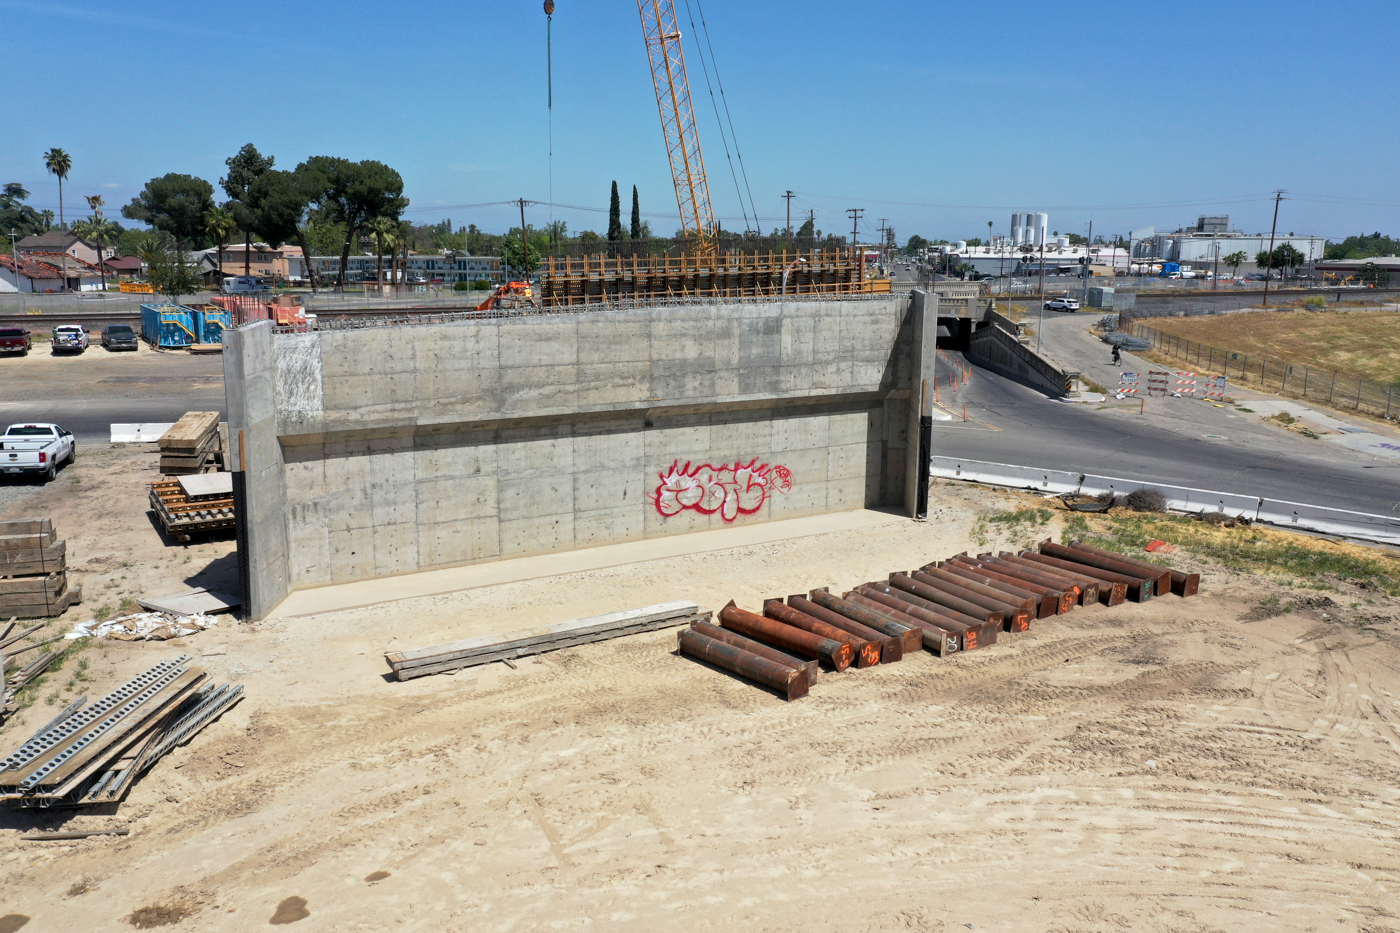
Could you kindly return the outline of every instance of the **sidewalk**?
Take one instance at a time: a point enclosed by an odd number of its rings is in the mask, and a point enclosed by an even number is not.
[[[628,542],[566,552],[552,553],[295,591],[270,614],[274,618],[297,618],[371,606],[415,597],[439,595],[477,588],[756,545],[909,520],[902,512],[864,509]]]

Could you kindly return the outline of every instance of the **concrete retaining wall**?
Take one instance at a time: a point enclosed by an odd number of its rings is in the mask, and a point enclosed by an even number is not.
[[[232,440],[244,436],[249,504],[249,617],[263,617],[294,589],[782,518],[915,501],[920,476],[909,433],[918,430],[918,397],[932,359],[931,328],[923,328],[924,297],[686,306],[277,334],[264,322],[225,335]]]
[[[972,333],[966,355],[978,364],[1044,392],[1053,397],[1064,396],[1067,390],[1067,378],[1065,372],[1020,343],[1015,336],[995,325],[987,325]]]

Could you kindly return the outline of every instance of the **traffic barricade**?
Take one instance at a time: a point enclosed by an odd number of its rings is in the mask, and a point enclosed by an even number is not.
[[[1116,398],[1124,398],[1128,396],[1138,396],[1140,388],[1140,373],[1121,372],[1119,386],[1116,393]]]
[[[1175,389],[1173,393],[1174,397],[1195,397],[1196,387],[1196,373],[1192,372],[1178,372],[1176,376]]]
[[[1171,379],[1171,374],[1165,371],[1149,371],[1148,375],[1147,392],[1148,396],[1160,395],[1165,397],[1168,393]]]
[[[1217,375],[1208,378],[1205,386],[1204,393],[1205,398],[1209,400],[1219,401],[1223,401],[1228,384],[1228,380],[1226,376],[1222,375]]]

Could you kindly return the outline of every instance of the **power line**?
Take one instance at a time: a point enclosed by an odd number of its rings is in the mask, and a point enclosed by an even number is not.
[[[740,171],[744,178],[744,184],[749,196],[750,205],[757,221],[757,211],[740,149],[736,131],[732,121],[732,115],[728,106],[717,61],[710,38],[707,21],[703,12],[703,0],[696,0],[697,8],[700,12],[702,27],[704,31],[706,43],[710,50],[710,58],[715,70],[716,81],[719,87],[721,99],[730,128],[730,134],[734,141],[736,156],[739,162]],[[761,229],[756,232],[761,234]]]
[[[708,91],[710,96],[726,157],[744,218],[746,232],[750,227],[748,216],[748,211],[744,204],[743,195],[734,166],[734,161],[730,154],[728,139],[725,133],[724,124],[720,117],[718,104],[710,81],[709,70],[703,48],[697,43],[695,47],[696,53],[700,60]],[[686,0],[687,13],[691,23],[693,33],[697,32],[693,14],[690,8],[689,0]],[[716,66],[716,79],[718,74]],[[737,150],[737,139],[735,144]]]

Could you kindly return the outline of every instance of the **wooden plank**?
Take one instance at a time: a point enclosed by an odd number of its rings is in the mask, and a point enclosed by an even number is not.
[[[65,572],[56,571],[45,574],[25,577],[0,579],[0,603],[4,603],[5,597],[38,594],[46,594],[56,596],[61,593],[65,585]]]
[[[54,531],[51,518],[31,519],[9,520],[0,521],[0,538],[15,535],[23,535],[40,534],[51,535]]]
[[[20,837],[23,841],[47,841],[74,840],[106,835],[125,836],[129,834],[130,829],[126,827],[78,831],[49,832],[33,833]]]
[[[137,603],[148,610],[166,612],[177,615],[190,615],[198,613],[214,614],[231,611],[240,605],[240,601],[236,598],[223,594],[210,592],[202,587],[182,593],[150,599],[136,599]]]
[[[399,669],[394,672],[398,680],[405,681],[434,674],[545,653],[579,645],[595,643],[640,633],[690,625],[694,622],[711,622],[712,614],[707,611],[691,615],[654,620],[627,626],[623,628],[583,634],[536,646],[504,648],[484,654],[438,660],[433,663]]]
[[[0,600],[0,613],[21,618],[44,618],[60,615],[73,605],[81,603],[82,587],[71,587],[56,599],[45,602],[41,600],[27,603],[19,603],[18,599],[24,597],[15,597],[16,601]]]
[[[0,535],[0,553],[21,550],[39,549],[51,546],[57,542],[56,534],[50,527],[47,531],[28,533],[19,533]]]
[[[7,565],[22,563],[47,563],[51,565],[49,569],[63,569],[66,553],[66,541],[61,541],[47,547],[32,549],[0,551],[0,576],[9,575]]]
[[[516,647],[592,631],[606,631],[608,628],[695,613],[699,607],[691,601],[676,601],[591,617],[571,620],[540,628],[484,636],[412,650],[385,653],[390,664],[401,664],[453,656],[461,656],[509,647]]]
[[[214,473],[193,477],[188,477],[179,479],[179,485],[188,496],[195,497],[214,496],[233,497],[232,473]]]
[[[159,445],[162,450],[198,450],[211,432],[216,432],[220,417],[218,412],[187,412],[159,439]]]

